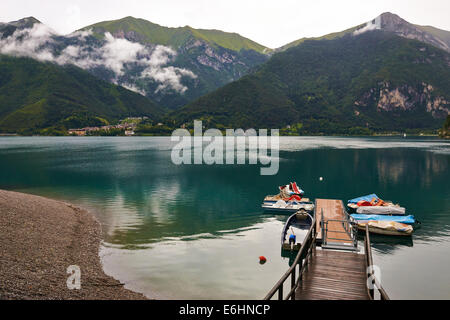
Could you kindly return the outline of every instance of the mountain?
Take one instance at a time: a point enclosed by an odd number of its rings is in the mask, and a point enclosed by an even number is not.
[[[395,34],[408,39],[413,39],[427,43],[447,51],[450,52],[450,32],[429,26],[422,26],[411,24],[397,15],[389,12],[386,12],[368,22],[348,29],[340,32],[331,33],[321,37],[307,38],[302,38],[285,45],[275,50],[277,52],[287,50],[287,49],[298,45],[307,40],[330,40],[342,37],[349,34],[358,34],[363,33],[369,30],[381,30]]]
[[[162,70],[148,70],[149,64],[127,68],[124,73],[117,78],[117,83],[132,87],[163,105],[173,109],[184,105],[194,99],[241,77],[255,66],[265,62],[268,58],[269,49],[238,34],[214,30],[195,29],[188,26],[176,28],[163,27],[145,20],[131,17],[127,17],[122,19],[97,23],[86,27],[79,31],[91,32],[94,37],[100,41],[108,41],[107,34],[116,39],[122,39],[131,43],[138,43],[147,48],[150,54],[147,58],[151,61],[152,55],[156,55],[155,59],[163,62],[160,66]],[[103,73],[92,70],[99,77],[111,81],[111,74]]]
[[[52,132],[52,128],[58,131],[90,125],[100,125],[109,121],[115,121],[128,116],[147,116],[153,118],[159,118],[163,112],[161,108],[143,96],[116,85],[100,80],[89,73],[73,65],[59,66],[52,63],[44,63],[28,58],[0,55],[0,132],[21,133],[27,134]]]
[[[285,128],[289,126],[297,133],[305,134],[328,133],[359,133],[406,130],[411,129],[436,129],[441,126],[443,118],[450,114],[450,54],[432,45],[398,36],[396,32],[366,28],[365,32],[359,27],[360,33],[353,32],[328,40],[305,40],[299,45],[273,55],[269,61],[259,67],[253,73],[198,99],[170,116],[176,119],[177,124],[187,123],[195,119],[204,119],[207,127],[258,128]]]
[[[195,29],[188,26],[179,28],[163,27],[145,20],[128,17],[118,20],[100,22],[63,36],[56,33],[33,17],[28,17],[21,20],[0,25],[0,54],[29,57],[41,61],[47,61],[62,65],[72,64],[88,71],[99,78],[124,87],[148,97],[163,106],[170,108],[177,108],[198,97],[241,77],[254,67],[266,61],[269,56],[269,49],[235,33],[228,33],[216,30]]]

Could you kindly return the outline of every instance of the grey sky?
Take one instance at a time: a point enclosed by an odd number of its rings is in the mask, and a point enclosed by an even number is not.
[[[196,28],[215,29],[238,33],[271,48],[275,48],[302,37],[320,36],[331,32],[340,31],[370,20],[382,13],[388,11],[395,13],[412,23],[423,25],[430,25],[450,31],[450,0],[379,0],[375,1],[357,0],[250,0],[98,0],[1,0],[0,5],[0,21],[5,22],[19,19],[28,16],[33,16],[49,26],[59,33],[67,33],[96,22],[121,18],[127,16],[132,16],[145,19],[161,25],[173,27],[188,25]]]

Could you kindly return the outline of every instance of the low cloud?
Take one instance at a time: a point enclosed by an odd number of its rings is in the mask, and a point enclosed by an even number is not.
[[[34,24],[32,28],[28,29],[18,29],[9,37],[0,40],[0,53],[8,55],[19,56],[27,56],[42,61],[49,61],[53,60],[53,53],[48,49],[48,45],[53,43],[54,41],[51,36],[55,34],[51,29],[42,24]]]
[[[125,83],[121,83],[121,86],[129,90],[140,94],[145,96],[146,95],[146,91],[137,87],[135,84]]]
[[[176,51],[168,47],[160,45],[153,47],[146,46],[120,38],[116,38],[107,32],[103,41],[100,46],[87,45],[87,38],[92,35],[92,31],[78,31],[64,37],[74,43],[55,53],[58,35],[44,24],[34,24],[32,28],[17,30],[10,36],[0,40],[0,53],[15,56],[26,56],[41,61],[48,61],[61,65],[72,64],[84,69],[103,67],[113,72],[114,77],[111,81],[141,94],[145,95],[146,91],[136,86],[133,82],[142,79],[149,79],[157,83],[156,93],[168,90],[184,93],[188,88],[181,83],[184,77],[193,79],[197,77],[191,70],[166,65],[176,57]],[[121,79],[129,67],[138,67],[139,72],[133,76],[127,76],[123,82]]]
[[[196,76],[193,72],[189,70],[171,66],[165,67],[161,67],[168,63],[170,59],[176,55],[176,52],[170,48],[158,44],[152,53],[148,61],[148,65],[141,74],[141,77],[146,78],[150,78],[160,83],[155,92],[163,91],[169,88],[181,93],[184,93],[188,88],[182,84],[180,80],[183,77],[196,78]]]

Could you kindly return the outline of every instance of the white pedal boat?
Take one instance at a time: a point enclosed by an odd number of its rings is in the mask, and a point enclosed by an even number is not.
[[[308,212],[312,212],[314,209],[314,204],[311,202],[303,202],[305,201],[300,202],[294,201],[290,202],[286,202],[283,200],[279,200],[276,202],[267,202],[265,201],[262,205],[262,209],[263,207],[264,211],[271,212],[275,212],[294,213],[302,209],[306,210]]]

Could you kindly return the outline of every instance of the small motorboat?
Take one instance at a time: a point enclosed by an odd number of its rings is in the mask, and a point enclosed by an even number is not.
[[[314,209],[314,205],[313,203],[308,201],[308,202],[301,201],[299,202],[295,200],[287,202],[283,200],[280,200],[276,202],[265,202],[262,204],[262,208],[267,212],[290,213],[294,213],[302,209],[308,212],[312,212]]]
[[[282,250],[295,251],[300,250],[302,243],[299,237],[310,229],[313,219],[309,213],[304,210],[300,210],[294,214],[289,217],[283,229],[281,237],[281,242]]]
[[[365,231],[367,225],[369,228],[369,232],[376,234],[394,236],[411,236],[414,230],[412,225],[390,221],[358,221],[357,224],[358,229]]]

